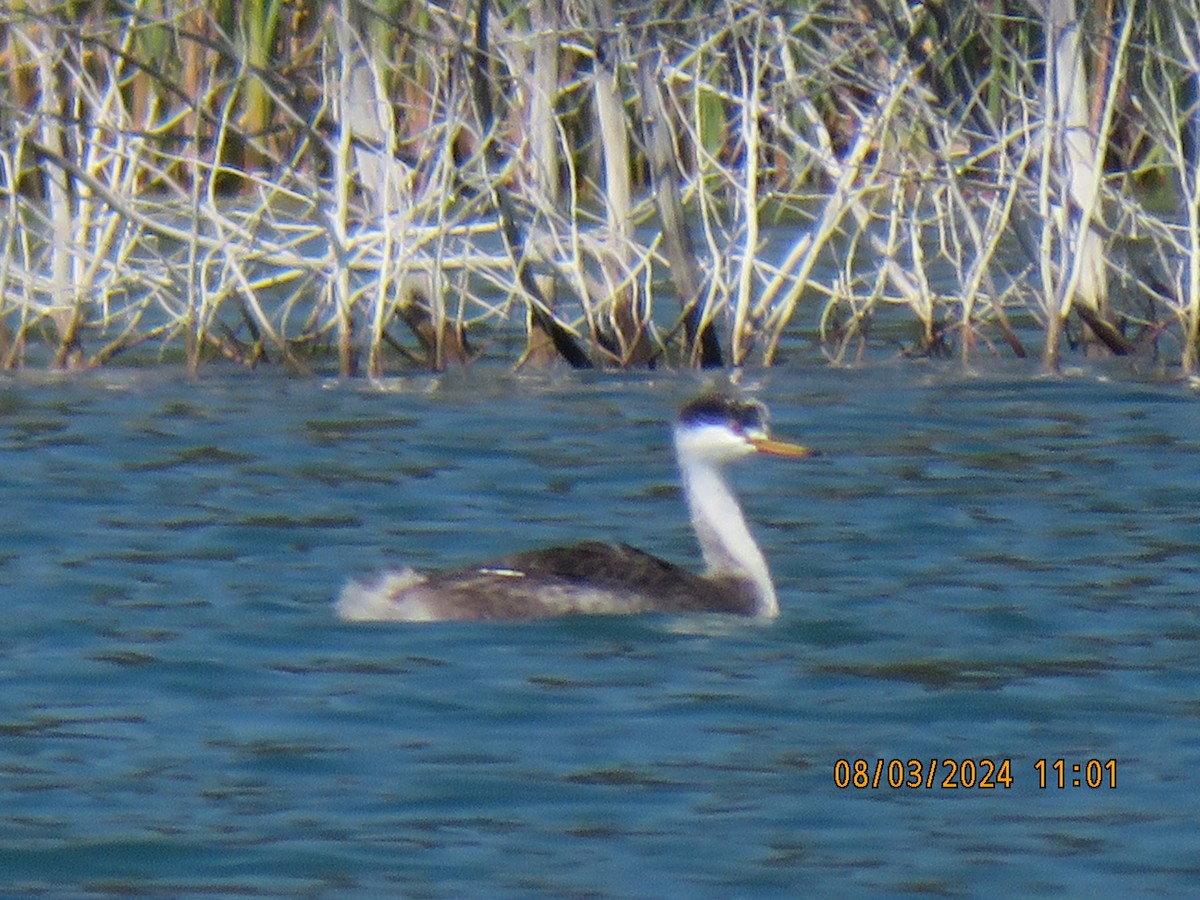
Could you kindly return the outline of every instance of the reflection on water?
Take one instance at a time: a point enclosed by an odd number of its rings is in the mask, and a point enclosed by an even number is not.
[[[0,527],[0,686],[1,868],[11,890],[23,895],[745,896],[858,891],[946,894],[1180,891],[1196,878],[1193,775],[1200,757],[1194,729],[1200,704],[1200,519],[1195,498],[1200,418],[1186,388],[1097,377],[1042,379],[1015,368],[983,376],[909,363],[850,371],[774,371],[761,380],[778,431],[823,449],[824,457],[790,466],[742,466],[736,477],[780,589],[783,616],[770,625],[718,617],[566,620],[517,625],[349,626],[334,620],[330,602],[345,578],[397,563],[442,566],[554,541],[614,537],[682,562],[696,558],[670,460],[666,419],[697,385],[691,376],[518,379],[494,372],[365,384],[254,378],[187,380],[146,373],[0,381],[0,474],[6,514]],[[887,761],[1011,759],[1012,787],[990,790],[886,788]],[[1039,788],[1036,761],[1115,760],[1117,788]],[[836,763],[884,760],[882,786],[837,788]]]

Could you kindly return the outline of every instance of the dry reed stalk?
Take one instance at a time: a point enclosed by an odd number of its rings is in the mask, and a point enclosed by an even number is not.
[[[893,80],[891,90],[877,102],[876,109],[863,120],[853,144],[844,160],[819,155],[811,143],[807,148],[818,162],[836,181],[832,190],[823,200],[820,213],[811,230],[798,239],[760,295],[755,315],[762,322],[766,339],[763,356],[765,365],[772,364],[782,339],[784,329],[793,316],[822,251],[835,237],[845,216],[852,215],[864,233],[871,218],[867,199],[877,186],[887,181],[881,155],[870,161],[869,156],[877,147],[889,121],[902,107],[901,102],[906,86],[901,80]],[[911,282],[872,234],[872,242],[878,244],[883,262],[882,268],[907,297],[914,294]]]
[[[49,165],[43,173],[45,194],[51,226],[50,263],[50,315],[58,331],[59,347],[55,354],[55,366],[66,367],[80,360],[77,350],[79,305],[72,289],[74,261],[69,251],[74,236],[71,195],[67,172],[61,167]],[[37,106],[35,113],[39,126],[38,141],[48,154],[65,159],[68,153],[67,137],[64,133],[63,119],[68,103],[61,84],[59,69],[65,50],[56,45],[49,29],[34,24],[32,28],[14,23],[14,38],[36,63]],[[49,11],[46,0],[34,5],[35,12],[44,15]]]
[[[706,14],[671,21],[637,9],[602,3],[600,20],[576,5],[514,8],[494,24],[495,41],[471,44],[469,16],[450,6],[405,7],[398,21],[354,18],[350,0],[339,0],[325,20],[296,22],[267,5],[246,9],[258,31],[221,32],[232,21],[174,4],[69,9],[38,0],[34,17],[0,13],[0,53],[8,67],[0,164],[8,189],[0,283],[4,363],[19,365],[29,341],[44,331],[59,365],[102,364],[138,342],[183,338],[193,372],[211,349],[251,364],[266,354],[303,369],[303,347],[333,344],[341,372],[383,373],[389,347],[407,352],[388,329],[407,322],[433,368],[468,358],[462,331],[482,323],[504,325],[523,312],[566,358],[628,366],[665,352],[652,320],[655,282],[665,255],[683,309],[681,359],[702,362],[699,335],[725,329],[735,362],[775,362],[811,298],[835,360],[862,350],[868,324],[893,308],[920,325],[925,349],[957,333],[964,361],[994,325],[1018,356],[1024,350],[1007,318],[1008,307],[1045,317],[1048,365],[1058,361],[1065,313],[1076,309],[1093,330],[1109,322],[1086,279],[1120,277],[1149,297],[1137,320],[1149,334],[1179,334],[1182,368],[1195,369],[1200,328],[1200,226],[1192,107],[1178,85],[1197,82],[1196,12],[1173,3],[1168,14],[1138,7],[1106,35],[1105,89],[1092,95],[1096,135],[1082,143],[1071,85],[1084,51],[1050,39],[1045,83],[1036,88],[1038,24],[931,5],[882,4],[869,21],[852,1],[777,10],[733,0]],[[1146,60],[1171,90],[1148,88],[1141,101],[1162,169],[1178,180],[1183,219],[1149,209],[1137,196],[1117,196],[1102,173],[1132,56]],[[636,60],[643,112],[667,130],[645,132],[662,234],[648,237],[631,226],[651,205],[638,199],[626,116],[636,96],[625,60]],[[1027,43],[996,49],[971,96],[953,96],[951,22]],[[1100,214],[1120,211],[1120,231],[1141,234],[1158,272],[1093,269]],[[804,205],[815,217],[777,260],[763,251],[768,209]],[[1041,296],[1005,247],[1030,221],[1037,209],[1043,226],[1029,263],[1041,277]],[[290,85],[277,75],[291,61],[260,53],[273,41],[299,61],[325,54]],[[946,42],[933,61],[914,51],[926,36]],[[523,105],[505,94],[528,73]],[[161,67],[147,61],[165,47],[179,52]],[[983,191],[972,190],[968,169],[985,172]],[[588,156],[592,120],[601,153]],[[44,204],[21,192],[36,180]]]
[[[992,130],[997,136],[986,151],[995,162],[989,191],[977,191],[969,202],[955,176],[943,179],[952,209],[949,214],[961,223],[969,239],[969,246],[960,249],[957,259],[960,347],[961,360],[965,364],[975,346],[978,331],[975,320],[987,318],[986,312],[977,316],[976,310],[982,306],[990,309],[990,318],[995,320],[1015,356],[1024,358],[1028,353],[1009,322],[1004,305],[1004,299],[992,270],[1003,268],[998,259],[1003,241],[1010,234],[1014,214],[1032,159],[1032,144],[1017,131],[997,127]],[[942,141],[943,146],[949,146],[951,142],[948,135]],[[1018,148],[1015,159],[1009,148],[1014,145]]]
[[[681,308],[681,321],[685,335],[684,359],[692,366],[717,367],[723,363],[720,345],[711,321],[703,317],[702,278],[679,188],[675,158],[677,141],[662,89],[657,80],[662,70],[662,50],[654,54],[644,53],[638,60],[637,73],[642,107],[643,139],[650,173],[650,184],[661,225],[664,250],[671,277]]]
[[[561,195],[559,143],[563,137],[557,110],[559,78],[559,36],[562,28],[563,14],[559,4],[550,0],[535,0],[530,5],[530,44],[528,74],[524,87],[525,94],[523,130],[527,137],[525,144],[528,193],[542,223],[552,212],[556,216]],[[554,349],[549,337],[532,327],[532,319],[526,315],[526,349],[518,365],[548,366],[554,359]],[[541,274],[534,277],[552,312],[557,304],[557,286],[553,276]],[[564,138],[564,156],[569,157],[570,148]]]
[[[134,204],[146,166],[145,136],[155,134],[157,109],[153,104],[127,105],[118,88],[126,79],[126,60],[131,52],[132,35],[126,34],[122,45],[96,53],[86,65],[76,46],[62,39],[65,33],[46,16],[40,22],[15,25],[9,35],[31,53],[40,48],[36,70],[41,93],[29,129],[19,139],[12,161],[19,173],[26,156],[40,159],[48,211],[47,243],[49,282],[41,282],[37,257],[26,252],[28,297],[46,296],[43,312],[54,322],[58,337],[52,364],[65,369],[102,364],[126,346],[143,341],[136,328],[149,307],[160,299],[164,280],[140,273],[129,264],[143,252],[135,250],[145,240],[141,228],[122,212]],[[119,335],[89,359],[82,341],[85,328],[101,333],[116,329]],[[14,194],[14,220],[37,221],[38,211],[22,204]],[[115,310],[114,301],[141,292],[143,297]],[[26,317],[17,344],[23,346],[25,330],[34,322]],[[25,142],[36,129],[39,140]]]
[[[1185,110],[1174,85],[1169,92],[1171,103],[1169,120],[1177,126],[1168,130],[1167,152],[1178,174],[1185,219],[1180,249],[1186,262],[1186,274],[1180,278],[1177,305],[1182,323],[1183,336],[1180,368],[1185,375],[1193,375],[1197,368],[1200,351],[1200,105],[1197,100],[1200,96],[1200,11],[1192,10],[1190,19],[1183,19],[1178,9],[1172,9],[1172,18],[1179,43],[1183,74],[1180,93],[1187,94],[1186,86],[1190,81],[1191,109]],[[1190,156],[1183,136],[1190,132]]]
[[[1048,110],[1054,111],[1053,126],[1046,139],[1056,150],[1057,171],[1064,186],[1059,192],[1055,230],[1062,248],[1059,254],[1060,266],[1055,302],[1049,314],[1044,362],[1049,369],[1058,369],[1061,325],[1074,307],[1099,337],[1107,330],[1108,309],[1103,240],[1096,220],[1101,192],[1104,160],[1120,82],[1132,32],[1132,16],[1126,15],[1111,65],[1112,76],[1103,88],[1103,111],[1097,133],[1089,130],[1084,67],[1072,0],[1056,0],[1048,5],[1047,35],[1054,49],[1046,55],[1051,62],[1048,84]]]
[[[604,331],[611,336],[613,346],[609,353],[619,366],[644,364],[655,354],[647,333],[649,317],[635,277],[638,255],[633,233],[633,208],[628,128],[619,73],[621,62],[620,32],[617,28],[611,2],[602,0],[595,4],[595,36],[591,84],[593,105],[598,128],[599,148],[603,170],[603,189],[600,194],[605,215],[606,228],[600,245],[599,268],[603,281],[602,301],[608,326]]]
[[[762,43],[764,32],[762,18],[755,17],[751,34],[744,39],[749,51],[735,54],[737,76],[740,83],[741,95],[739,125],[744,160],[736,190],[741,203],[741,219],[743,228],[741,258],[738,264],[733,301],[734,308],[731,346],[732,362],[735,367],[744,366],[758,332],[752,317],[753,289],[755,285],[755,261],[758,255],[760,242],[759,215],[759,163],[762,153],[759,130],[762,107],[759,86],[763,80]],[[740,29],[730,28],[736,40]]]
[[[353,33],[349,22],[350,10],[345,2],[332,25],[334,47],[326,55],[325,99],[338,126],[331,157],[333,165],[333,200],[328,214],[331,275],[329,282],[329,302],[335,313],[339,367],[342,376],[353,374],[356,363],[353,346],[355,293],[351,284],[351,269],[346,263],[350,214],[350,191],[356,181],[361,184],[376,219],[385,223],[394,215],[404,215],[401,182],[395,171],[395,131],[392,113],[380,89],[380,78],[357,34]],[[378,354],[387,320],[385,279],[381,277],[371,320],[367,373],[374,378],[383,373]],[[393,229],[384,225],[383,260],[390,260]]]

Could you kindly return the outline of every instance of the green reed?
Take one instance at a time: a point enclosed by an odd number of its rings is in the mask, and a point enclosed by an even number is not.
[[[11,368],[42,360],[60,367],[101,366],[140,345],[183,356],[193,370],[215,357],[307,369],[329,354],[343,374],[462,364],[480,354],[511,353],[514,365],[774,364],[789,346],[814,340],[835,363],[858,357],[883,333],[908,323],[907,353],[1026,353],[1040,339],[1045,366],[1057,367],[1066,342],[1194,372],[1200,335],[1200,46],[1200,15],[1190,3],[909,4],[855,0],[690,4],[510,2],[451,4],[342,0],[86,3],[25,0],[0,11],[0,362]],[[524,331],[523,348],[504,335]]]

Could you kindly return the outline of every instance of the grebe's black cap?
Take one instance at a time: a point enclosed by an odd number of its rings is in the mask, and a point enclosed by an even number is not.
[[[683,406],[678,415],[678,423],[684,427],[710,424],[728,426],[739,432],[765,433],[767,429],[768,412],[765,406],[758,401],[742,399],[725,393],[710,392],[700,396]]]

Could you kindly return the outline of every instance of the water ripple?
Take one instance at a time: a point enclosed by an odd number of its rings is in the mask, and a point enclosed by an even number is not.
[[[517,625],[349,626],[334,620],[329,603],[346,577],[399,562],[449,566],[517,548],[584,537],[623,540],[685,562],[694,558],[662,421],[698,384],[689,375],[521,377],[490,373],[321,384],[260,376],[195,381],[124,372],[65,379],[7,377],[0,386],[0,593],[7,612],[0,627],[0,775],[7,793],[0,848],[6,890],[16,896],[711,896],[1185,893],[1198,875],[1193,793],[1200,697],[1200,516],[1194,500],[1200,432],[1194,397],[1182,387],[1083,375],[1055,380],[1007,369],[990,375],[909,364],[849,370],[777,370],[761,377],[777,430],[824,450],[804,465],[747,466],[737,478],[780,587],[784,614],[770,625],[719,617],[568,620]],[[978,760],[1010,759],[1013,785],[996,791],[837,786],[836,761]],[[1116,760],[1116,789],[1039,787],[1036,761]]]

